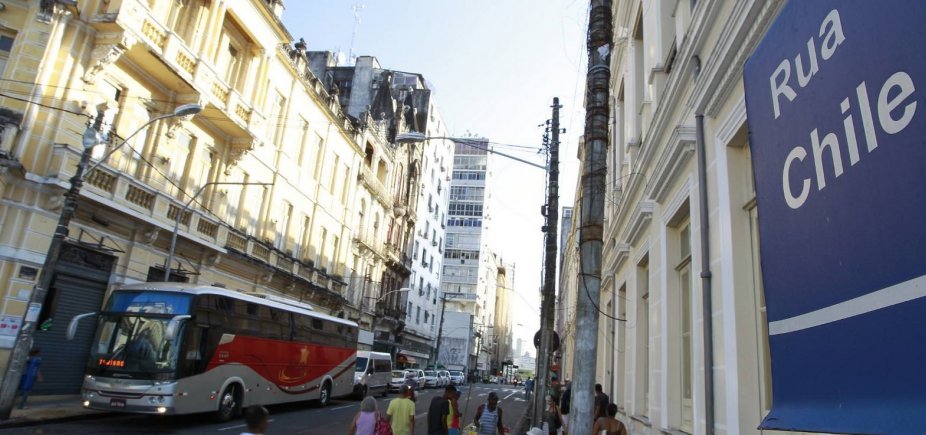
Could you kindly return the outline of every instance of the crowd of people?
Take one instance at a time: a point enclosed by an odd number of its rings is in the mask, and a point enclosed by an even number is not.
[[[409,386],[402,386],[398,397],[390,401],[385,414],[380,413],[376,399],[370,396],[364,397],[348,429],[348,435],[411,435],[416,433],[415,413],[416,409],[414,389]],[[426,434],[431,435],[463,435],[464,426],[463,415],[459,407],[460,392],[454,385],[448,385],[441,394],[431,399],[428,408]],[[567,380],[562,386],[554,382],[544,396],[545,404],[542,422],[537,422],[544,428],[534,427],[526,435],[568,435],[568,417],[571,411],[572,397],[571,382]],[[626,426],[616,418],[618,408],[603,391],[602,384],[595,384],[592,434],[619,435],[629,435]],[[498,405],[499,399],[495,392],[489,392],[486,402],[478,406],[471,427],[479,435],[499,435],[507,433],[502,408]],[[263,406],[252,406],[244,411],[248,430],[241,435],[257,435],[267,433],[269,412]],[[529,399],[534,388],[534,379],[528,378],[525,383],[525,394]]]

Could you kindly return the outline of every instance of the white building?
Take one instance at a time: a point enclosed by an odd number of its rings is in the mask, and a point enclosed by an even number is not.
[[[742,77],[743,64],[779,12],[784,1],[693,1],[635,0],[613,2],[615,44],[611,57],[612,133],[609,149],[599,333],[596,379],[619,407],[619,417],[634,433],[753,434],[771,406],[768,334],[758,256],[757,215]],[[581,279],[576,279],[578,260],[574,251],[567,249],[563,272],[575,274],[560,280],[566,291],[582,297]],[[703,144],[706,154],[706,196],[699,193],[699,166],[697,159],[696,114],[703,114]],[[712,295],[712,348],[706,349],[702,298],[705,291]],[[700,278],[704,244],[709,243],[710,287]],[[712,356],[713,396],[706,394],[705,353]],[[703,224],[709,226],[709,240],[700,237]],[[581,362],[564,360],[564,367],[577,367]],[[708,415],[707,396],[712,398],[713,414]],[[575,357],[567,350],[564,359]]]
[[[442,304],[440,294],[440,277],[442,268],[451,175],[453,160],[453,142],[448,139],[435,139],[449,137],[449,132],[436,107],[432,105],[426,136],[436,138],[415,146],[424,146],[420,179],[421,183],[416,218],[410,285],[403,352],[425,361],[433,362],[438,358],[434,351],[438,329],[438,323]]]

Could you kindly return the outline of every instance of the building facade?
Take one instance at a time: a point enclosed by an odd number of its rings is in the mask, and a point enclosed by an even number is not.
[[[613,2],[615,44],[611,60],[612,119],[608,170],[596,378],[619,407],[619,417],[636,433],[753,434],[771,406],[768,333],[758,255],[757,214],[742,79],[743,64],[781,9],[783,1],[743,2],[712,0],[672,2],[647,0]],[[581,295],[582,289],[570,264],[579,264],[573,250],[568,248],[564,262],[563,291]],[[698,146],[704,146],[704,167],[696,159]],[[708,369],[714,378],[709,395],[705,378]],[[703,143],[697,137],[699,118],[703,120]],[[712,325],[711,341],[705,340],[705,325]],[[711,306],[704,310],[705,291],[711,296]],[[698,171],[705,171],[706,185],[701,185]],[[708,272],[713,279],[701,279]]]
[[[108,291],[121,284],[162,280],[168,270],[174,280],[284,296],[305,302],[324,312],[358,321],[370,341],[375,330],[381,342],[395,343],[404,326],[414,218],[421,152],[395,147],[394,134],[415,129],[415,111],[396,111],[400,116],[385,117],[346,110],[337,84],[313,74],[303,41],[296,42],[281,23],[282,1],[211,2],[207,1],[121,0],[79,2],[7,2],[1,17],[0,56],[4,60],[0,95],[0,163],[0,274],[3,324],[19,326],[62,206],[61,196],[80,159],[82,134],[91,120],[102,116],[104,140],[94,155],[115,149],[113,155],[86,174],[70,232],[39,320],[49,328],[35,333],[36,346],[63,350],[47,354],[42,364],[45,381],[36,387],[36,393],[71,394],[79,389],[86,357],[93,328],[81,329],[73,342],[63,339],[68,320],[76,314],[98,310]],[[146,123],[184,103],[197,103],[205,109],[196,116]],[[409,93],[382,95],[381,107],[401,108]],[[173,264],[166,264],[172,230],[177,221],[180,229]],[[0,335],[0,361],[6,362],[13,335]]]

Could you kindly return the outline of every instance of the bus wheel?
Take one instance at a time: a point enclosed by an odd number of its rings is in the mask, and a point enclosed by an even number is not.
[[[330,382],[326,381],[325,382],[322,387],[320,394],[319,402],[321,407],[329,406],[331,399],[331,386]]]
[[[227,387],[219,398],[219,406],[216,412],[216,419],[221,422],[226,422],[232,419],[239,413],[241,404],[237,384],[232,384]]]

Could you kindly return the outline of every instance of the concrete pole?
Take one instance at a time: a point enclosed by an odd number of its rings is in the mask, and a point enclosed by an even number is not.
[[[580,268],[576,314],[575,366],[573,375],[570,432],[579,434],[590,433],[593,424],[594,396],[597,351],[603,235],[604,199],[606,193],[607,153],[609,136],[610,62],[613,39],[611,0],[591,0],[588,36],[588,68],[586,98],[585,146],[583,157],[579,228]]]
[[[545,237],[545,254],[544,277],[541,298],[541,336],[539,349],[537,354],[535,392],[533,396],[533,424],[537,426],[541,425],[545,402],[544,396],[548,393],[551,377],[550,364],[554,349],[552,349],[555,300],[555,282],[557,258],[558,193],[559,159],[559,110],[561,106],[558,98],[554,98],[551,124],[550,159],[548,168],[548,197],[545,211],[546,223],[544,227]]]

